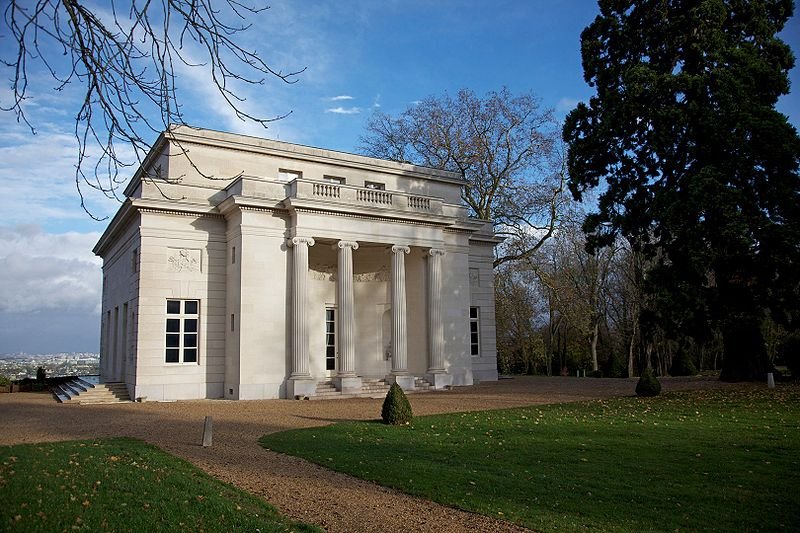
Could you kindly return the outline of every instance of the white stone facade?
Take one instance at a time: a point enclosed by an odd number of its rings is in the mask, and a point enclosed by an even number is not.
[[[103,258],[103,292],[101,334],[101,370],[104,381],[125,381],[132,397],[159,400],[211,398],[244,399],[285,398],[313,394],[318,381],[332,381],[343,393],[360,391],[363,379],[385,378],[410,390],[416,376],[425,378],[437,388],[497,379],[494,322],[493,247],[498,241],[488,223],[469,219],[460,199],[463,182],[452,173],[349,154],[188,127],[176,127],[161,136],[126,189],[124,203],[93,250]]]

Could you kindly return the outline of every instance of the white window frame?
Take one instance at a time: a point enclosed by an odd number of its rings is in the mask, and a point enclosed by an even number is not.
[[[338,314],[335,306],[325,306],[325,367],[326,371],[336,371],[338,367],[338,357],[337,324]],[[329,361],[333,359],[333,368],[329,368]],[[329,319],[329,313],[332,313],[332,319]],[[332,357],[328,354],[332,351],[333,355]]]
[[[164,365],[198,365],[200,360],[199,352],[200,342],[200,299],[188,299],[168,298],[165,303],[164,358]],[[187,302],[194,302],[196,306],[196,313],[186,313]],[[170,302],[179,302],[179,313],[169,312]],[[186,354],[194,350],[194,360],[186,360]],[[177,360],[169,361],[171,353],[177,351]],[[194,346],[191,345],[190,336],[194,335]],[[177,346],[174,340],[177,336]],[[190,321],[194,320],[194,326]],[[190,329],[194,327],[194,332]]]
[[[470,341],[470,352],[472,357],[481,357],[481,346],[480,323],[480,307],[474,306],[469,307]],[[474,316],[472,315],[474,310]],[[474,334],[474,340],[472,339]]]
[[[386,188],[385,183],[369,181],[365,181],[364,183],[364,187],[368,189],[375,190],[379,190],[383,191],[387,189]]]

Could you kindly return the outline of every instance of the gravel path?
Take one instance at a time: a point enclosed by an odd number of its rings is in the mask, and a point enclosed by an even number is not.
[[[360,399],[313,401],[272,400],[239,402],[218,400],[106,405],[83,405],[57,404],[49,394],[37,393],[0,394],[0,445],[114,436],[128,436],[142,439],[190,461],[214,476],[264,498],[292,518],[315,524],[333,532],[386,531],[527,531],[511,524],[447,507],[328,470],[303,460],[263,450],[256,442],[262,434],[294,428],[319,426],[342,420],[374,419],[379,417],[382,399]],[[633,394],[636,380],[517,377],[513,379],[432,393],[409,395],[415,415],[493,409],[629,395]],[[661,381],[665,391],[723,387],[729,385],[710,379],[667,378]],[[211,448],[200,447],[203,420],[208,414],[214,418],[214,442]]]

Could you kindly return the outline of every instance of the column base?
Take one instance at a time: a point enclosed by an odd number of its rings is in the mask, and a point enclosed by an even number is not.
[[[316,387],[317,383],[316,380],[309,378],[290,378],[287,382],[286,387],[288,399],[303,399],[314,395],[316,391]]]
[[[344,394],[360,393],[362,390],[362,378],[358,376],[337,376],[331,379],[337,390]]]
[[[415,377],[409,374],[401,375],[397,375],[391,374],[386,376],[385,380],[389,385],[396,383],[405,391],[410,391],[415,389]]]
[[[426,380],[432,385],[434,389],[439,390],[444,389],[452,385],[453,380],[452,375],[444,371],[439,371],[426,374]]]

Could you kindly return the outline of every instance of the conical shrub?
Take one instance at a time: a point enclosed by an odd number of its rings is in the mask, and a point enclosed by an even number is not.
[[[400,386],[395,382],[390,388],[383,403],[381,414],[382,419],[385,424],[396,425],[400,425],[409,424],[413,417],[411,406],[405,394]]]
[[[636,387],[635,391],[638,396],[650,397],[659,395],[661,390],[661,384],[649,368],[643,371]]]

